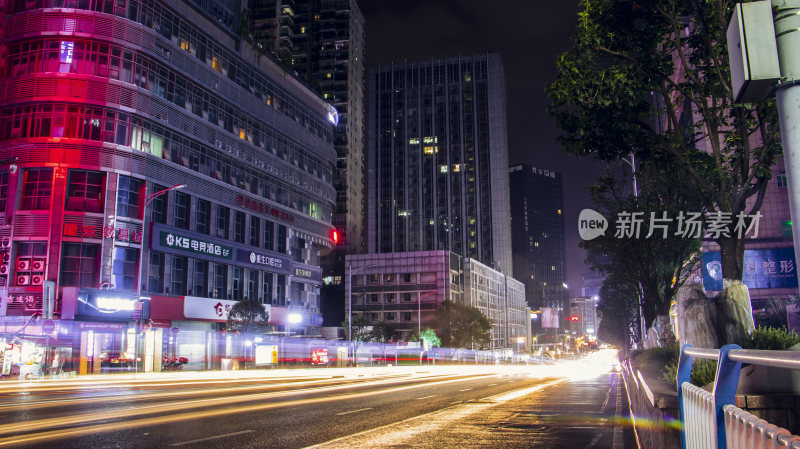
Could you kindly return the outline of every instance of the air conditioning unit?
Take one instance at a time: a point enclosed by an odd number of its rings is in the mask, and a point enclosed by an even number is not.
[[[4,265],[0,265],[0,275],[5,275],[9,274],[10,270],[10,268],[8,264],[2,264]]]
[[[2,263],[4,264],[8,264],[10,261],[10,254],[8,253],[3,253],[2,258]]]
[[[11,246],[11,241],[10,237],[2,237],[0,240],[0,247],[5,248],[10,248]]]
[[[44,271],[45,267],[46,259],[42,258],[34,258],[31,264],[31,271],[40,272]]]
[[[29,271],[31,266],[31,259],[29,258],[18,258],[17,260],[16,267],[17,271]]]
[[[31,285],[38,286],[39,286],[43,285],[44,277],[43,275],[35,275],[31,276]]]
[[[28,275],[18,275],[16,278],[16,285],[23,286],[30,285],[30,276]]]

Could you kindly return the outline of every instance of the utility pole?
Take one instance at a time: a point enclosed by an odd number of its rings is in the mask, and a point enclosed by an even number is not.
[[[788,191],[795,257],[796,263],[800,262],[800,14],[800,0],[772,0],[774,27],[778,52],[781,80],[776,87],[776,92]]]

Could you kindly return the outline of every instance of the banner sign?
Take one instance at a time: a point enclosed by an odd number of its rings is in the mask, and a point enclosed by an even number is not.
[[[198,319],[218,321],[227,321],[229,315],[232,307],[238,302],[236,301],[200,297],[184,296],[184,316],[188,319]],[[271,312],[271,305],[262,305],[268,314]]]
[[[559,328],[559,323],[558,312],[556,308],[541,308],[542,316],[542,328]]]
[[[788,248],[744,250],[743,282],[751,289],[778,288],[798,288],[797,269],[793,248]],[[705,290],[723,290],[723,277],[720,252],[703,252],[702,259],[703,282]]]
[[[232,247],[215,243],[205,239],[190,237],[169,231],[159,230],[159,243],[162,248],[176,250],[224,259],[232,261],[233,251]]]
[[[272,272],[276,272],[284,274],[291,274],[292,266],[292,261],[288,258],[269,253],[239,249],[237,247],[236,252],[236,261]]]

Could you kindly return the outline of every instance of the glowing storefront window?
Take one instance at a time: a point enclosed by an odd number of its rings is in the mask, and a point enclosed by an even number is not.
[[[59,61],[62,63],[71,64],[73,59],[74,41],[61,41],[60,46],[60,56]]]

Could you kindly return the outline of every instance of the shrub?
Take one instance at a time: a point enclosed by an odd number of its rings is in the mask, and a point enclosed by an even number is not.
[[[760,327],[737,344],[745,349],[774,350],[783,350],[800,343],[800,336],[794,331],[789,331],[785,328]],[[691,383],[701,387],[715,381],[717,361],[701,359],[693,362],[691,377]],[[677,386],[677,370],[679,351],[676,351],[674,359],[668,361],[662,374],[665,381],[672,386]]]

